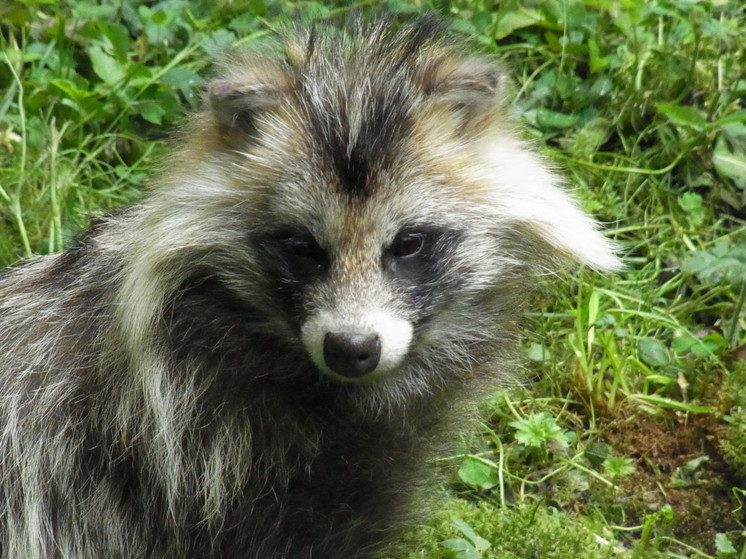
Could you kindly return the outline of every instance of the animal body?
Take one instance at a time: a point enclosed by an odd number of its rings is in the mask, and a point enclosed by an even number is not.
[[[491,60],[472,54],[434,18],[422,18],[398,30],[384,20],[347,33],[323,26],[287,33],[273,46],[230,55],[207,89],[204,109],[191,116],[142,203],[98,221],[66,252],[32,259],[6,270],[0,278],[0,555],[5,558],[290,558],[359,558],[371,556],[407,516],[422,464],[451,440],[477,402],[508,377],[520,314],[535,276],[567,260],[605,271],[618,265],[612,248],[561,187],[561,182],[512,130],[500,107],[504,76]]]

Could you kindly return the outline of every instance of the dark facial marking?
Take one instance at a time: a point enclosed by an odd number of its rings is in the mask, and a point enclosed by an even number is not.
[[[276,232],[261,239],[258,244],[269,258],[270,268],[276,272],[284,281],[294,283],[303,283],[322,277],[328,269],[329,261],[326,253],[319,245],[311,233],[306,231],[296,231],[289,229],[281,229]]]
[[[309,231],[290,228],[280,228],[273,233],[260,237],[255,241],[261,250],[262,259],[271,281],[275,288],[286,310],[294,314],[301,308],[301,300],[305,287],[319,281],[325,277],[329,269],[329,258],[327,254]]]
[[[401,90],[391,90],[387,84],[379,84],[379,91],[372,91],[361,110],[361,121],[356,134],[351,134],[352,127],[345,97],[349,92],[339,90],[333,106],[317,106],[309,99],[307,105],[309,109],[309,128],[314,131],[312,137],[320,137],[322,157],[338,177],[344,192],[357,199],[367,198],[373,191],[377,170],[392,165],[396,144],[412,125],[409,116],[409,104]]]
[[[376,183],[376,175],[379,170],[393,164],[397,145],[412,127],[411,110],[422,91],[414,78],[422,49],[442,30],[442,24],[432,18],[422,20],[422,24],[399,35],[392,33],[389,25],[367,30],[366,34],[377,39],[361,46],[352,52],[347,52],[344,41],[332,46],[335,50],[319,64],[317,59],[318,37],[313,33],[309,34],[305,67],[296,69],[299,100],[307,115],[305,120],[310,138],[315,138],[326,169],[332,169],[338,177],[343,190],[353,198],[361,199],[371,195]]]
[[[408,228],[400,231],[389,246],[384,249],[382,260],[383,270],[387,277],[413,299],[415,306],[423,311],[437,306],[446,293],[447,264],[455,250],[462,234],[458,231],[449,230]]]

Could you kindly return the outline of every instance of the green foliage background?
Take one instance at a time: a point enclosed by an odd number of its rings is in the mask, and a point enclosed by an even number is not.
[[[453,482],[441,489],[443,508],[428,525],[411,529],[390,556],[459,558],[746,557],[742,503],[746,489],[746,387],[743,307],[746,294],[746,107],[746,9],[739,2],[667,0],[432,1],[301,2],[268,0],[160,0],[5,0],[0,3],[0,265],[34,254],[61,250],[92,215],[108,212],[139,198],[168,134],[190,108],[197,107],[210,60],[226,49],[257,41],[285,18],[346,18],[351,13],[393,12],[402,20],[432,9],[451,19],[454,28],[475,37],[475,48],[500,56],[514,73],[510,112],[565,173],[585,208],[597,216],[623,248],[626,271],[601,279],[585,274],[556,286],[540,301],[526,346],[526,382],[486,403],[484,432],[465,442],[463,455],[443,457],[453,471]]]

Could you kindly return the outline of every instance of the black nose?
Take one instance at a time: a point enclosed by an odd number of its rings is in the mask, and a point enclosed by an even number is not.
[[[350,378],[362,377],[372,372],[378,364],[381,356],[381,343],[379,337],[374,334],[350,333],[344,332],[340,333],[330,332],[325,335],[324,342],[324,359],[327,366],[337,374]]]

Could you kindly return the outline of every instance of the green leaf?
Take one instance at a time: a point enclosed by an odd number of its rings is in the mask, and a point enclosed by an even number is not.
[[[713,164],[718,173],[731,179],[740,188],[746,189],[746,153],[730,148],[728,144],[721,135],[717,140],[715,149],[712,158]]]
[[[537,362],[546,362],[551,361],[552,357],[550,350],[541,344],[535,343],[530,345],[527,351],[527,355],[530,360]]]
[[[205,41],[204,46],[207,53],[214,54],[219,54],[230,48],[236,39],[235,34],[225,29],[218,29],[210,35],[210,37]]]
[[[189,89],[201,85],[204,80],[199,74],[185,67],[172,67],[161,78],[162,81],[169,84],[182,89]]]
[[[681,335],[673,338],[671,345],[671,350],[678,354],[683,353],[687,351],[693,346],[700,342],[696,337],[689,335]]]
[[[162,124],[163,117],[166,113],[165,109],[159,104],[153,101],[143,101],[136,104],[136,112],[146,120],[158,125]]]
[[[115,57],[119,61],[123,63],[126,62],[128,53],[130,49],[130,41],[129,34],[126,27],[122,25],[105,22],[100,22],[99,26],[110,44]]]
[[[249,0],[249,1],[246,7],[251,14],[262,17],[266,15],[267,9],[264,0]]]
[[[650,338],[642,338],[637,342],[637,347],[640,358],[644,363],[653,367],[666,367],[670,362],[670,360],[667,349],[664,344],[657,340]]]
[[[496,39],[502,39],[519,29],[531,26],[542,21],[542,17],[539,12],[533,9],[528,9],[522,8],[513,10],[498,14],[497,26],[495,36]]]
[[[485,551],[491,547],[491,543],[477,534],[468,523],[455,516],[451,518],[452,523],[473,545],[478,552]]]
[[[671,350],[677,354],[682,354],[689,351],[698,357],[707,358],[727,348],[727,342],[721,334],[713,332],[700,339],[690,334],[686,334],[674,337],[671,346]]]
[[[116,13],[116,7],[112,5],[103,4],[91,2],[81,2],[74,5],[72,12],[76,18],[84,21],[89,20],[98,20],[113,17]]]
[[[596,441],[588,445],[584,451],[583,455],[593,466],[597,466],[603,463],[611,454],[611,447],[605,443]]]
[[[709,124],[706,119],[699,110],[693,107],[675,105],[664,103],[660,103],[655,105],[658,111],[667,116],[669,120],[675,124],[690,126],[699,130],[706,128]]]
[[[256,16],[261,14],[248,12],[244,12],[231,20],[227,27],[235,31],[241,36],[248,35],[255,30],[257,20]]]
[[[467,456],[458,471],[458,476],[464,483],[482,490],[488,490],[499,484],[498,466],[490,461],[472,456]]]
[[[609,66],[609,58],[600,56],[600,50],[597,41],[593,38],[589,38],[588,43],[589,61],[591,73],[595,73],[605,69]]]
[[[722,334],[715,332],[713,332],[704,336],[701,341],[702,343],[693,347],[691,352],[700,357],[707,357],[724,350],[728,348],[728,342]]]
[[[705,284],[715,284],[723,280],[739,283],[746,280],[746,243],[742,242],[732,245],[727,241],[719,240],[711,247],[703,251],[694,251],[682,264],[682,272],[696,275],[699,281]]]
[[[597,152],[600,147],[609,137],[613,128],[610,121],[605,118],[599,117],[589,119],[573,136],[573,142],[570,147],[572,154],[578,156],[590,159]]]
[[[686,474],[691,475],[699,469],[701,465],[710,460],[709,456],[705,455],[702,455],[690,460],[685,463],[681,468]]]
[[[578,115],[570,114],[566,114],[542,108],[536,110],[537,118],[537,122],[541,125],[547,127],[560,129],[574,127],[577,123],[579,118]]]
[[[704,219],[703,203],[702,198],[699,194],[692,192],[685,192],[678,200],[680,207],[689,214],[688,216],[690,223],[694,226],[701,225]]]
[[[454,538],[439,542],[439,545],[455,552],[455,559],[481,559],[481,554],[474,548],[473,544],[462,538]]]
[[[604,472],[612,478],[623,477],[635,473],[636,469],[634,462],[630,457],[608,456],[603,463]]]
[[[659,513],[661,517],[667,520],[672,520],[674,517],[674,513],[673,509],[670,504],[666,504],[660,509]]]
[[[323,19],[330,17],[331,13],[331,9],[327,6],[319,2],[312,1],[304,4],[304,12],[303,10],[304,17],[308,17],[310,21],[311,20]]]
[[[694,251],[691,255],[684,260],[681,267],[683,272],[694,275],[698,275],[713,268],[720,259],[709,251]]]
[[[126,73],[120,64],[111,56],[107,54],[98,46],[93,46],[88,49],[88,53],[92,63],[94,71],[107,85],[114,85],[124,80]]]
[[[509,424],[516,429],[515,439],[519,442],[528,447],[544,447],[549,441],[554,440],[562,446],[566,446],[569,441],[569,434],[561,429],[554,418],[544,411],[536,414],[533,414],[524,420],[516,420]]]
[[[733,545],[728,538],[726,534],[722,533],[717,533],[715,537],[715,542],[716,548],[719,553],[731,554],[735,554],[737,551]]]
[[[49,81],[49,85],[56,89],[66,97],[71,100],[77,102],[93,95],[88,89],[79,88],[73,81],[65,79],[54,79]]]
[[[718,126],[723,126],[728,124],[739,123],[746,123],[746,109],[743,109],[729,114],[716,120],[714,124]]]

